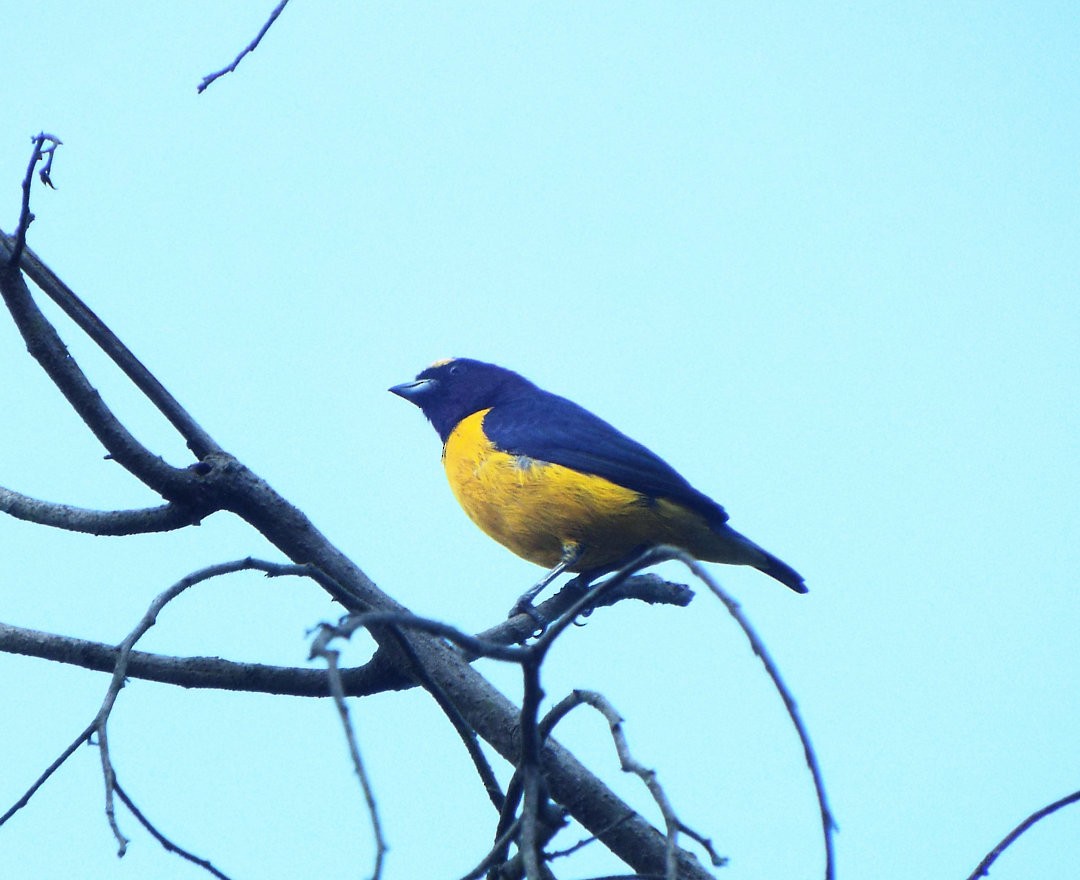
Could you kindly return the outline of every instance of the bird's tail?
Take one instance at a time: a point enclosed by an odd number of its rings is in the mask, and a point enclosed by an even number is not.
[[[787,564],[752,541],[724,524],[722,531],[717,528],[716,532],[725,536],[731,549],[737,549],[730,559],[720,559],[716,561],[728,561],[741,563],[751,566],[781,583],[798,593],[803,594],[808,591],[802,576]]]
[[[805,594],[808,590],[801,575],[780,559],[766,551],[762,551],[764,561],[752,563],[754,567],[798,593]]]

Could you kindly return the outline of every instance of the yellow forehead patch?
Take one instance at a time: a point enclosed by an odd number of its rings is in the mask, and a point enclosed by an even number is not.
[[[429,365],[428,369],[441,367],[450,363],[458,359],[451,357],[449,358],[444,358],[436,361]]]

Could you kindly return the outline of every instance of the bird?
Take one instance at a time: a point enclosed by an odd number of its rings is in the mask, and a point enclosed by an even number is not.
[[[436,361],[411,380],[387,390],[417,406],[433,426],[443,443],[442,460],[452,492],[469,517],[486,533],[519,556],[550,569],[548,576],[522,597],[515,610],[530,606],[534,595],[562,571],[575,572],[587,581],[620,567],[651,546],[673,545],[699,560],[751,566],[800,594],[807,592],[803,577],[791,567],[729,526],[725,508],[694,487],[662,458],[580,405],[541,388],[510,369],[467,357]]]

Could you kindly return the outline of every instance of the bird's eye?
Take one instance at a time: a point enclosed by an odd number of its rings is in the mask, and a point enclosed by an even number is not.
[[[464,366],[459,364],[450,365],[449,372],[450,375],[457,375],[464,371]]]

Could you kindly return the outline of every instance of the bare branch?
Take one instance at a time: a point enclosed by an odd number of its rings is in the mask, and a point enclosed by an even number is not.
[[[127,673],[129,677],[190,688],[230,690],[304,697],[330,697],[328,676],[324,670],[229,661],[216,657],[179,657],[131,651]],[[0,653],[14,653],[111,673],[115,667],[118,651],[117,646],[0,623]],[[345,694],[358,697],[414,687],[416,682],[395,665],[394,658],[381,648],[366,665],[341,671]],[[536,623],[525,614],[478,634],[477,639],[511,645],[527,637]],[[560,592],[536,608],[544,619],[554,619],[566,610],[577,596],[575,592]],[[624,586],[642,584],[645,592],[652,592],[656,584],[664,585],[657,595],[672,587],[675,604],[683,604],[680,597],[691,592],[681,585],[670,584],[652,576],[630,578]],[[305,576],[309,570],[306,566],[281,566],[278,572]],[[626,598],[635,598],[633,590],[628,590]],[[622,590],[617,587],[610,595],[617,596]]]
[[[540,668],[547,649],[537,644],[530,647],[527,661],[522,663],[524,685],[520,717],[521,739],[521,754],[517,766],[521,778],[522,798],[521,827],[519,846],[527,880],[541,880],[542,840],[539,827],[541,812],[547,800],[547,793],[541,766],[541,742],[538,723],[539,707],[544,695],[540,682]]]
[[[177,430],[184,438],[190,450],[198,459],[211,452],[221,452],[220,447],[104,323],[36,254],[29,246],[22,255],[21,269],[120,369]],[[0,247],[10,250],[14,239],[0,231]]]
[[[342,685],[338,667],[339,652],[324,646],[318,654],[326,660],[328,668],[332,694],[346,738],[354,769],[361,785],[371,821],[376,851],[372,880],[379,880],[387,847],[382,832],[378,809],[373,790],[364,765],[355,734]]]
[[[20,274],[0,264],[0,284],[5,299],[29,348],[75,409],[119,463],[168,500],[198,500],[211,510],[226,509],[240,516],[295,563],[314,566],[323,576],[318,582],[350,611],[405,612],[404,608],[380,590],[362,570],[324,537],[306,516],[242,463],[224,452],[210,451],[191,469],[172,468],[141,446],[103,403],[94,388],[70,358],[55,331],[37,309]],[[545,778],[554,799],[567,807],[582,825],[595,833],[603,831],[602,842],[637,871],[655,871],[663,861],[663,838],[638,814],[614,827],[614,820],[632,811],[566,750],[551,740],[544,749]],[[511,761],[517,758],[519,710],[478,673],[439,636],[415,633],[410,642],[431,680],[436,681],[476,733]],[[407,684],[410,678],[408,662],[397,648],[395,635],[389,627],[375,627],[371,632],[380,646],[381,661],[393,676]],[[692,861],[683,866],[687,878],[703,878],[707,875]]]
[[[196,856],[192,853],[178,846],[166,837],[150,822],[127,794],[118,782],[114,782],[116,794],[143,827],[156,839],[167,852],[174,853],[184,859],[204,869],[219,880],[230,880],[230,878],[215,867],[209,861]]]
[[[584,595],[537,640],[536,648],[549,645],[576,616],[636,571],[663,561],[680,561],[718,597],[743,631],[755,653],[759,658],[778,692],[803,746],[805,760],[811,773],[819,806],[826,859],[825,879],[834,879],[834,858],[832,832],[837,827],[828,807],[821,772],[809,736],[795,703],[767,649],[737,604],[719,585],[697,560],[680,549],[664,545],[660,545],[645,551],[605,581],[594,586]]]
[[[487,871],[505,860],[505,854],[510,844],[519,832],[520,820],[516,818],[501,835],[497,837],[491,849],[478,865],[462,877],[461,880],[477,880]]]
[[[191,587],[205,580],[242,570],[262,567],[258,561],[249,558],[235,562],[209,566],[183,578],[161,593],[153,600],[144,615],[118,647],[118,654],[109,688],[94,721],[94,728],[97,734],[105,788],[105,812],[110,827],[118,843],[118,856],[124,856],[129,839],[120,831],[115,815],[114,802],[116,779],[108,743],[108,721],[117,698],[126,680],[131,651],[136,643],[156,622],[157,616],[167,604]]]
[[[633,757],[622,728],[623,719],[607,699],[597,692],[585,690],[575,690],[552,709],[545,718],[542,725],[544,736],[548,735],[555,725],[570,711],[578,705],[589,705],[601,714],[608,723],[622,770],[638,776],[646,786],[660,810],[667,829],[668,846],[665,869],[665,880],[675,880],[677,873],[677,841],[679,832],[684,832],[695,839],[707,852],[714,867],[723,867],[728,859],[717,854],[710,840],[691,830],[678,818],[666,794],[657,780],[655,771],[644,766]]]
[[[694,592],[685,585],[669,582],[654,574],[622,577],[598,594],[594,592],[590,600],[582,605],[582,614],[591,614],[596,608],[612,606],[629,598],[651,604],[661,604],[685,607],[693,600]],[[533,609],[533,615],[521,613],[479,634],[479,639],[502,644],[514,644],[526,641],[536,630],[538,620],[550,624],[565,614],[589,592],[571,581],[556,594]]]
[[[336,638],[349,638],[356,630],[388,625],[397,628],[408,628],[444,638],[480,657],[518,663],[529,656],[530,648],[508,646],[482,640],[441,621],[423,617],[403,611],[374,611],[356,613],[345,616],[338,624],[321,624],[311,646],[310,657],[322,656],[330,641]]]
[[[0,818],[0,827],[7,822],[11,817],[28,804],[30,800],[37,791],[68,758],[72,755],[79,746],[89,741],[97,722],[91,722],[39,776],[26,791]]]
[[[288,569],[302,568],[255,560],[250,558],[206,567],[183,578],[155,598],[144,615],[120,645],[111,650],[111,681],[100,708],[94,719],[50,766],[37,779],[19,801],[0,818],[0,825],[25,805],[41,786],[74,752],[81,743],[88,741],[95,731],[98,735],[99,745],[106,790],[106,815],[120,846],[121,856],[128,841],[117,827],[113,806],[113,794],[115,787],[115,775],[108,750],[107,721],[128,674],[134,645],[156,621],[157,616],[166,604],[194,585],[211,578],[243,570],[259,570],[283,573]],[[0,624],[0,636],[13,629]]]
[[[247,45],[230,65],[214,73],[205,76],[196,91],[201,94],[213,81],[235,70],[244,57],[255,50],[269,29],[281,13],[289,0],[281,0],[252,42]]]
[[[183,658],[133,651],[129,655],[128,677],[190,688],[227,690],[309,697],[330,697],[328,680],[325,670],[271,666],[262,664],[233,662],[214,657],[193,657]],[[120,650],[114,645],[52,634],[0,623],[0,652],[24,655],[69,664],[96,671],[112,673]],[[368,672],[362,669],[344,670],[343,677],[347,692],[354,696],[364,696],[394,688],[382,684],[390,678],[389,668],[380,663],[380,667]]]
[[[170,531],[201,523],[202,514],[183,504],[173,503],[147,509],[100,511],[40,500],[0,486],[0,511],[21,520],[64,530],[103,536],[121,536]]]
[[[650,554],[644,554],[639,560],[578,598],[535,644],[529,647],[507,647],[483,642],[441,622],[405,613],[369,612],[347,615],[337,626],[324,624],[313,641],[311,655],[325,657],[333,670],[339,654],[329,648],[330,641],[339,637],[347,638],[359,628],[391,625],[421,630],[447,638],[476,655],[518,663],[523,667],[524,693],[520,715],[521,751],[511,789],[505,800],[495,843],[477,870],[481,872],[505,856],[505,849],[512,838],[511,829],[518,826],[520,864],[528,880],[543,880],[551,874],[543,864],[542,847],[565,822],[564,814],[548,802],[541,759],[542,741],[550,731],[550,726],[541,734],[538,714],[543,695],[539,672],[544,657],[558,635],[596,598],[613,591],[633,573],[634,567],[648,565],[655,561]],[[625,769],[638,771],[660,804],[669,830],[665,861],[667,878],[674,880],[679,864],[676,836],[685,826],[675,816],[651,773],[632,762],[626,749],[619,752]],[[351,750],[355,752],[355,743],[343,709],[345,696],[342,692],[339,705]],[[519,798],[524,799],[520,820],[508,821]],[[715,864],[723,864],[705,839],[695,833],[694,838],[705,842]],[[604,830],[613,830],[634,813],[629,811]]]
[[[80,742],[89,740],[92,731],[96,731],[105,787],[106,817],[118,844],[118,856],[123,856],[130,841],[121,831],[115,816],[114,795],[119,796],[140,822],[165,848],[202,867],[223,880],[229,879],[206,861],[198,858],[172,843],[154,827],[123,791],[117,780],[109,749],[107,725],[109,717],[124,683],[132,647],[155,622],[156,616],[166,604],[195,583],[222,573],[212,567],[182,580],[156,598],[134,629],[119,646],[112,679],[102,704],[93,721],[67,751],[53,763],[17,804],[13,807],[0,823],[23,806],[51,773],[69,757]]]
[[[522,801],[521,826],[519,850],[528,880],[539,880],[541,864],[541,845],[538,823],[547,798],[541,762],[544,742],[550,732],[550,727],[544,728],[539,721],[539,706],[544,694],[540,682],[540,669],[547,652],[554,642],[579,615],[585,613],[619,588],[637,571],[667,556],[663,547],[659,550],[647,550],[610,577],[585,591],[579,591],[579,596],[561,616],[552,622],[529,649],[522,663],[524,688],[520,717],[521,741],[521,755],[498,826],[501,832],[510,814],[511,794],[516,798],[520,790]],[[668,824],[664,860],[665,877],[674,880],[678,872],[680,852],[677,847],[678,824],[669,808],[663,815]],[[614,820],[608,830],[616,828],[620,823]]]
[[[43,132],[32,139],[34,148],[22,185],[22,199],[20,216],[8,262],[9,267],[18,269],[25,245],[28,228],[35,218],[30,209],[30,194],[34,167],[47,155],[46,163],[40,171],[39,176],[43,184],[55,189],[50,176],[55,149],[63,142],[54,136]]]
[[[805,760],[812,776],[819,807],[826,859],[825,880],[834,880],[835,860],[833,846],[833,832],[837,827],[827,803],[823,779],[814,749],[794,699],[780,675],[778,667],[740,607],[720,586],[697,560],[677,548],[663,546],[654,548],[654,553],[682,563],[717,596],[743,631],[755,653],[759,658],[782,700],[803,746]]]
[[[96,725],[99,753],[105,787],[105,812],[108,823],[118,844],[117,856],[122,857],[126,854],[127,846],[130,841],[120,830],[115,814],[114,796],[116,783],[116,778],[108,743],[107,726],[106,719],[99,719]]]
[[[428,675],[422,663],[406,637],[400,631],[396,634],[399,647],[408,658],[411,665],[410,670],[424,689],[433,697],[455,729],[476,769],[486,792],[497,811],[502,809],[505,797],[489,761],[481,748],[476,733],[464,718],[440,685]]]
[[[599,841],[598,835],[590,835],[580,840],[571,846],[559,851],[555,851],[549,854],[549,858],[553,861],[559,858],[564,858]],[[612,828],[621,823],[627,817],[623,817],[612,824]]]
[[[1036,811],[1027,817],[1018,825],[989,852],[966,880],[976,880],[989,874],[990,867],[1002,853],[1006,849],[1035,824],[1066,806],[1080,801],[1080,791],[1076,791]]]
[[[115,416],[79,367],[50,323],[39,310],[30,293],[20,272],[8,264],[0,273],[0,290],[31,355],[37,360],[74,409],[114,459],[152,489],[169,498],[181,497],[193,491],[193,475],[187,471],[171,467],[144,447]]]

